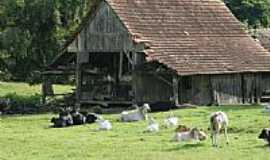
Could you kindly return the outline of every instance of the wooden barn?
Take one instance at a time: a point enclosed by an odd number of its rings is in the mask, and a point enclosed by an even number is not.
[[[270,53],[249,35],[241,24],[233,15],[221,0],[104,0],[95,5],[72,39],[68,41],[64,48],[48,68],[45,75],[75,74],[76,80],[76,104],[127,104],[148,102],[149,103],[173,103],[177,105],[187,103],[202,105],[219,104],[240,104],[259,103],[262,95],[270,89]]]

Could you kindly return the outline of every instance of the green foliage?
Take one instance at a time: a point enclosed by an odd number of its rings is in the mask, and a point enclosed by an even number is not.
[[[269,27],[270,27],[270,1],[268,0],[224,0],[227,5],[231,10],[233,13],[239,20],[248,24],[250,28]]]
[[[0,13],[1,17],[0,24],[0,71],[10,75],[11,80],[26,81],[32,83],[40,82],[41,80],[40,73],[51,61],[56,55],[64,39],[75,30],[87,12],[88,12],[93,1],[87,0],[5,0],[1,2]]]
[[[0,82],[0,98],[9,99],[11,100],[10,108],[8,109],[10,114],[11,113],[39,113],[43,111],[46,111],[46,109],[55,109],[53,108],[47,108],[41,107],[40,109],[41,95],[41,86],[39,85],[31,85],[24,83]],[[72,91],[72,86],[64,85],[54,85],[54,89],[56,94],[60,94],[67,93]]]
[[[156,160],[199,160],[260,160],[264,160],[269,159],[269,146],[265,146],[265,142],[257,138],[262,128],[269,127],[269,115],[261,112],[262,107],[256,106],[228,106],[224,107],[200,107],[196,109],[192,109],[174,110],[175,115],[180,117],[180,122],[191,127],[196,126],[205,130],[208,132],[208,139],[200,144],[193,144],[193,142],[181,143],[172,142],[170,141],[174,133],[174,128],[169,129],[161,128],[160,133],[142,133],[148,122],[123,123],[117,121],[120,115],[104,115],[104,117],[112,122],[113,127],[112,131],[98,132],[95,129],[97,128],[96,124],[70,127],[61,129],[49,128],[50,120],[54,115],[46,114],[46,115],[3,117],[0,121],[0,148],[1,158],[11,160],[23,159],[32,160],[49,160],[47,159],[62,160],[68,159],[75,160],[139,160],[147,160],[151,159]],[[212,148],[208,129],[209,125],[209,117],[210,113],[219,110],[225,111],[228,115],[230,120],[229,129],[230,146],[226,144],[222,134],[220,140],[221,148]],[[164,117],[169,115],[168,111],[160,113],[151,113],[161,125]]]
[[[40,109],[39,107],[41,96],[42,95],[35,94],[37,95],[26,96],[22,96],[15,93],[9,93],[11,94],[7,94],[4,98],[6,99],[10,99],[11,101],[11,103],[9,105],[9,112],[14,114],[15,113],[38,113]]]

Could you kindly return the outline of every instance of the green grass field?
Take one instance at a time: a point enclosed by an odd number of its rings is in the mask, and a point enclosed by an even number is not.
[[[175,114],[180,118],[181,123],[193,127],[199,127],[207,130],[209,113],[219,110],[225,111],[228,115],[230,120],[229,131],[230,145],[226,145],[223,135],[220,139],[220,148],[212,148],[210,138],[200,144],[184,143],[178,143],[169,141],[173,135],[173,129],[164,129],[163,127],[159,133],[142,133],[146,126],[146,122],[130,123],[122,123],[117,121],[119,115],[104,115],[108,119],[113,123],[113,131],[98,132],[94,130],[97,128],[96,124],[79,126],[60,129],[49,128],[49,124],[50,118],[54,115],[48,114],[43,115],[25,116],[2,117],[0,121],[0,160],[97,160],[199,160],[265,160],[269,159],[269,155],[270,147],[266,146],[262,140],[257,139],[259,133],[262,128],[270,126],[270,117],[266,113],[262,113],[262,107],[258,106],[229,106],[225,107],[203,107],[195,109],[175,110]],[[162,124],[164,117],[169,113],[164,112],[160,113],[150,113]]]
[[[41,85],[30,85],[26,83],[22,83],[4,82],[0,82],[0,97],[3,97],[9,94],[14,94],[14,93],[20,96],[27,96],[40,95],[41,93]],[[55,93],[60,93],[71,92],[72,86],[64,85],[54,85]]]

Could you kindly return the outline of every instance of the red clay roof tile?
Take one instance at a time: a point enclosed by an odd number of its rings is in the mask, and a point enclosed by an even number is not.
[[[222,1],[218,0],[107,0],[107,2],[113,9],[130,32],[135,37],[134,42],[147,41],[150,50],[144,50],[148,56],[147,60],[156,60],[166,65],[181,75],[206,74],[236,73],[243,72],[251,72],[270,71],[270,53],[265,50],[262,46],[246,33],[241,24],[232,14]]]

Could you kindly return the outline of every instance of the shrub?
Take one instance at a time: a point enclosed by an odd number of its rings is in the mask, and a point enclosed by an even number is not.
[[[40,107],[40,103],[41,95],[35,94],[36,95],[26,96],[18,95],[15,93],[10,93],[12,94],[8,94],[2,98],[8,99],[12,100],[11,101],[9,108],[9,109],[7,112],[10,114],[17,114],[32,113],[36,113],[39,111]]]

